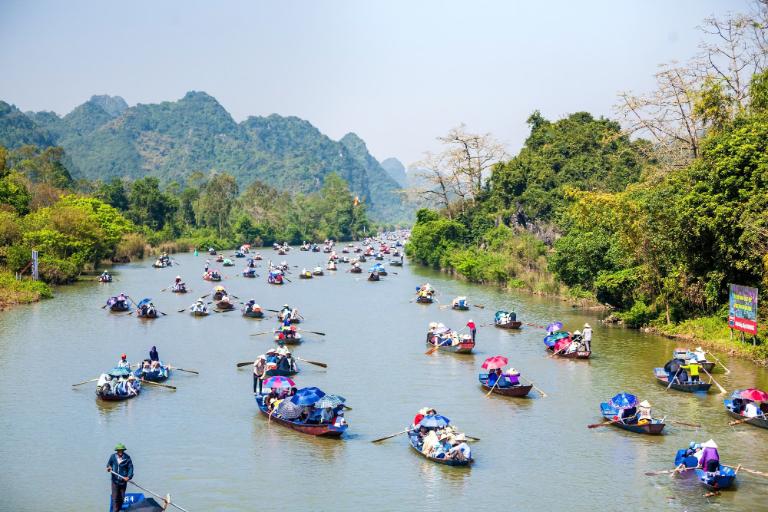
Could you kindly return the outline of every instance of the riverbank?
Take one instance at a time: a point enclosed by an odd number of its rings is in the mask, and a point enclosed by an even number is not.
[[[16,305],[33,303],[45,298],[49,298],[53,297],[51,287],[44,283],[39,281],[33,281],[28,279],[16,280],[14,275],[9,272],[0,272],[0,312],[12,306]]]
[[[693,344],[726,353],[731,356],[735,356],[750,360],[756,364],[768,367],[768,346],[759,339],[754,346],[750,338],[742,342],[738,331],[733,331],[733,339],[731,339],[731,331],[721,316],[707,316],[688,320],[672,325],[650,326],[642,327],[640,331],[660,335],[672,339],[684,341],[689,345]]]

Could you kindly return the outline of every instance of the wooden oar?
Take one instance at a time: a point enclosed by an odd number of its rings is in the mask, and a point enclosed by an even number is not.
[[[743,467],[744,466],[739,465],[739,469],[748,473],[760,476],[768,477],[768,473],[751,469]]]
[[[703,366],[702,365],[702,370],[705,374],[709,376],[710,380],[716,384],[720,390],[722,394],[726,394],[727,390],[721,386]]]
[[[158,494],[143,487],[136,483],[132,480],[128,480],[127,482],[148,493],[164,501],[168,505],[172,506],[184,512],[190,512],[180,506],[173,503],[170,499],[170,495],[163,497]],[[110,470],[111,473],[121,478],[121,475]]]
[[[397,433],[380,438],[370,441],[373,443],[375,443],[395,437],[408,432],[411,429],[407,429]]]
[[[587,428],[592,429],[614,424],[614,423],[618,423],[622,420],[618,419],[620,420],[611,420],[606,422],[595,424],[593,424],[587,425]]]
[[[710,352],[705,352],[708,354],[712,356],[715,361],[723,367],[727,374],[731,373],[731,371],[717,358],[714,354]]]
[[[687,426],[697,428],[701,428],[701,425],[697,424],[693,424],[684,422],[676,421],[674,421],[670,422],[679,425]]]
[[[540,393],[543,398],[546,398],[548,395],[535,385],[533,382],[526,378],[525,380],[529,381],[528,382],[533,388],[534,389]]]
[[[272,334],[275,332],[273,331],[267,331],[263,332],[250,334],[250,336],[257,336],[267,334]]]
[[[666,474],[674,474],[685,471],[689,470],[696,469],[696,467],[682,467],[678,467],[668,470],[653,471],[643,473],[647,476],[654,476]]]
[[[678,369],[678,370],[675,374],[672,379],[669,379],[669,383],[665,391],[670,389],[671,386],[677,378],[678,375],[680,371],[680,369]]]
[[[466,439],[474,441],[479,441],[482,439],[475,437],[464,434],[466,438]]]
[[[311,364],[321,367],[326,368],[329,366],[325,363],[314,361],[304,359],[299,357],[295,357],[297,360]]]
[[[425,354],[425,355],[429,355],[438,350],[440,345],[438,344],[434,344],[434,346],[426,351]]]
[[[99,380],[98,378],[94,378],[86,381],[71,385],[74,387],[86,384],[92,382],[98,381]]]
[[[143,383],[168,388],[174,390],[178,389],[174,386],[163,384],[143,379],[138,379]]]
[[[326,333],[314,331],[311,331],[299,328],[299,329],[296,330],[300,330],[304,332],[308,332],[314,334],[322,336],[326,336]]]
[[[485,307],[484,305],[474,304],[473,303],[473,307],[478,307],[476,308],[484,309]]]
[[[500,381],[503,377],[503,375],[499,375],[496,380],[494,384],[491,388],[486,395],[486,398],[490,396],[493,391],[497,386]]]
[[[201,299],[207,298],[210,294],[209,292],[208,294],[205,294],[205,295],[198,297]]]
[[[242,362],[236,363],[236,367],[239,368],[252,365],[255,363],[252,361],[248,361],[246,362]]]
[[[175,367],[169,366],[170,369],[194,374],[199,375],[199,371],[186,369],[182,368]]]

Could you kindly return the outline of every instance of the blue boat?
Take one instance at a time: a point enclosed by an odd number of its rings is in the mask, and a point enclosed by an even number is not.
[[[167,380],[169,377],[171,372],[170,367],[160,362],[159,367],[152,369],[146,370],[141,366],[134,371],[133,373],[136,378],[154,382],[161,382]]]
[[[699,462],[697,458],[691,455],[685,456],[687,449],[681,449],[676,453],[675,462],[676,467],[682,466],[686,468],[692,468],[699,482],[709,490],[717,491],[730,488],[735,482],[737,474],[737,470],[730,466],[719,464],[717,473],[708,473],[705,469],[698,467]]]
[[[142,493],[126,493],[121,511],[150,512],[160,512],[166,509],[153,498],[148,498]],[[109,508],[109,512],[113,512],[111,500],[110,499]]]

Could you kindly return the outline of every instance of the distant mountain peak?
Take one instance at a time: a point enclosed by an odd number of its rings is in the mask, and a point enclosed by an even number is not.
[[[381,167],[386,171],[388,175],[392,178],[402,187],[407,187],[407,179],[406,168],[398,158],[391,157],[384,160],[380,163]]]
[[[112,117],[117,117],[130,107],[127,103],[121,96],[98,95],[94,95],[90,98],[89,103],[99,106],[103,110]]]

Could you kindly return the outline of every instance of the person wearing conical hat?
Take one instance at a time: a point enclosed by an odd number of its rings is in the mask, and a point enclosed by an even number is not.
[[[638,424],[644,424],[652,421],[652,413],[651,404],[647,400],[643,400],[638,406],[637,419],[638,417]]]
[[[125,453],[126,449],[125,444],[119,443],[115,447],[115,452],[109,458],[106,467],[106,471],[111,474],[111,490],[112,510],[118,511],[122,508],[124,501],[127,484],[133,477],[134,471],[132,461],[129,455]]]
[[[585,323],[583,327],[582,340],[584,344],[587,351],[591,351],[592,328],[589,323]]]

